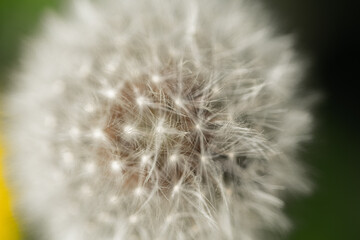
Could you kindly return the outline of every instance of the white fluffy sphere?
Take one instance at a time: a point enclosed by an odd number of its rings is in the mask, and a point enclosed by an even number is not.
[[[294,94],[302,77],[303,66],[294,53],[291,36],[276,36],[272,23],[261,8],[241,0],[187,0],[183,1],[139,0],[109,0],[99,1],[73,0],[64,16],[47,16],[43,32],[33,40],[13,81],[16,85],[6,103],[8,112],[11,116],[9,135],[12,143],[11,178],[17,193],[17,206],[26,223],[40,229],[44,240],[113,240],[117,239],[132,240],[214,240],[237,239],[246,240],[267,239],[262,237],[263,229],[285,230],[289,225],[282,212],[284,192],[306,192],[308,187],[303,168],[296,162],[296,149],[299,143],[307,138],[310,120],[308,112]]]

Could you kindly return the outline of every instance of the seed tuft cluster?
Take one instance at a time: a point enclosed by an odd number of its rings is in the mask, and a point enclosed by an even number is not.
[[[308,184],[302,167],[296,160],[297,145],[307,138],[310,120],[306,106],[295,96],[304,66],[293,51],[291,36],[277,36],[262,7],[240,0],[187,0],[183,1],[139,0],[107,0],[101,1],[73,0],[65,16],[49,15],[45,22],[43,32],[33,40],[23,58],[23,65],[13,76],[15,86],[6,103],[7,110],[11,117],[9,134],[13,148],[10,166],[12,181],[18,197],[16,205],[28,226],[42,230],[39,239],[54,240],[122,239],[135,240],[217,240],[234,239],[245,240],[266,239],[262,235],[264,229],[284,230],[290,226],[282,212],[284,192],[308,192]]]

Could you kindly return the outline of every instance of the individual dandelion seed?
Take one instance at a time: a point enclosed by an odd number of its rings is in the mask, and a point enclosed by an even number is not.
[[[13,77],[15,87],[5,103],[10,117],[9,134],[14,150],[10,164],[13,183],[18,197],[16,206],[30,228],[38,228],[41,233],[39,239],[55,240],[110,239],[175,239],[238,239],[243,240],[268,239],[263,234],[265,229],[285,230],[290,226],[282,212],[284,192],[308,192],[308,183],[303,169],[296,159],[296,147],[308,136],[310,119],[305,105],[295,96],[303,68],[302,63],[293,52],[291,36],[276,36],[274,29],[261,6],[240,0],[196,0],[174,1],[149,0],[99,1],[73,0],[65,17],[50,15],[44,23],[45,29],[32,43],[23,58],[23,65]]]

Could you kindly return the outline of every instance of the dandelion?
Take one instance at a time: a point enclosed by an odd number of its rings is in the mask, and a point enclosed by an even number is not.
[[[239,239],[244,240],[266,239],[264,230],[286,230],[290,224],[282,212],[284,192],[308,192],[308,183],[303,169],[296,159],[296,149],[308,134],[310,118],[305,106],[296,97],[296,89],[301,79],[302,63],[294,52],[292,36],[278,36],[261,6],[243,1],[197,0],[174,1],[148,0],[107,0],[101,1],[73,0],[65,17],[50,14],[46,20],[43,32],[33,41],[23,58],[23,65],[14,76],[15,86],[6,103],[9,120],[9,135],[13,148],[10,164],[13,185],[16,192],[18,213],[24,217],[25,224],[40,228],[42,239],[53,240],[111,239],[168,240],[194,239],[201,240]]]

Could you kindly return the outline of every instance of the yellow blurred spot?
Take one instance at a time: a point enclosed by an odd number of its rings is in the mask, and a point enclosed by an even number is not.
[[[11,208],[10,196],[9,191],[5,183],[3,172],[3,164],[4,150],[2,141],[0,138],[0,239],[3,240],[16,240],[20,239],[19,232],[18,228],[12,213]]]

